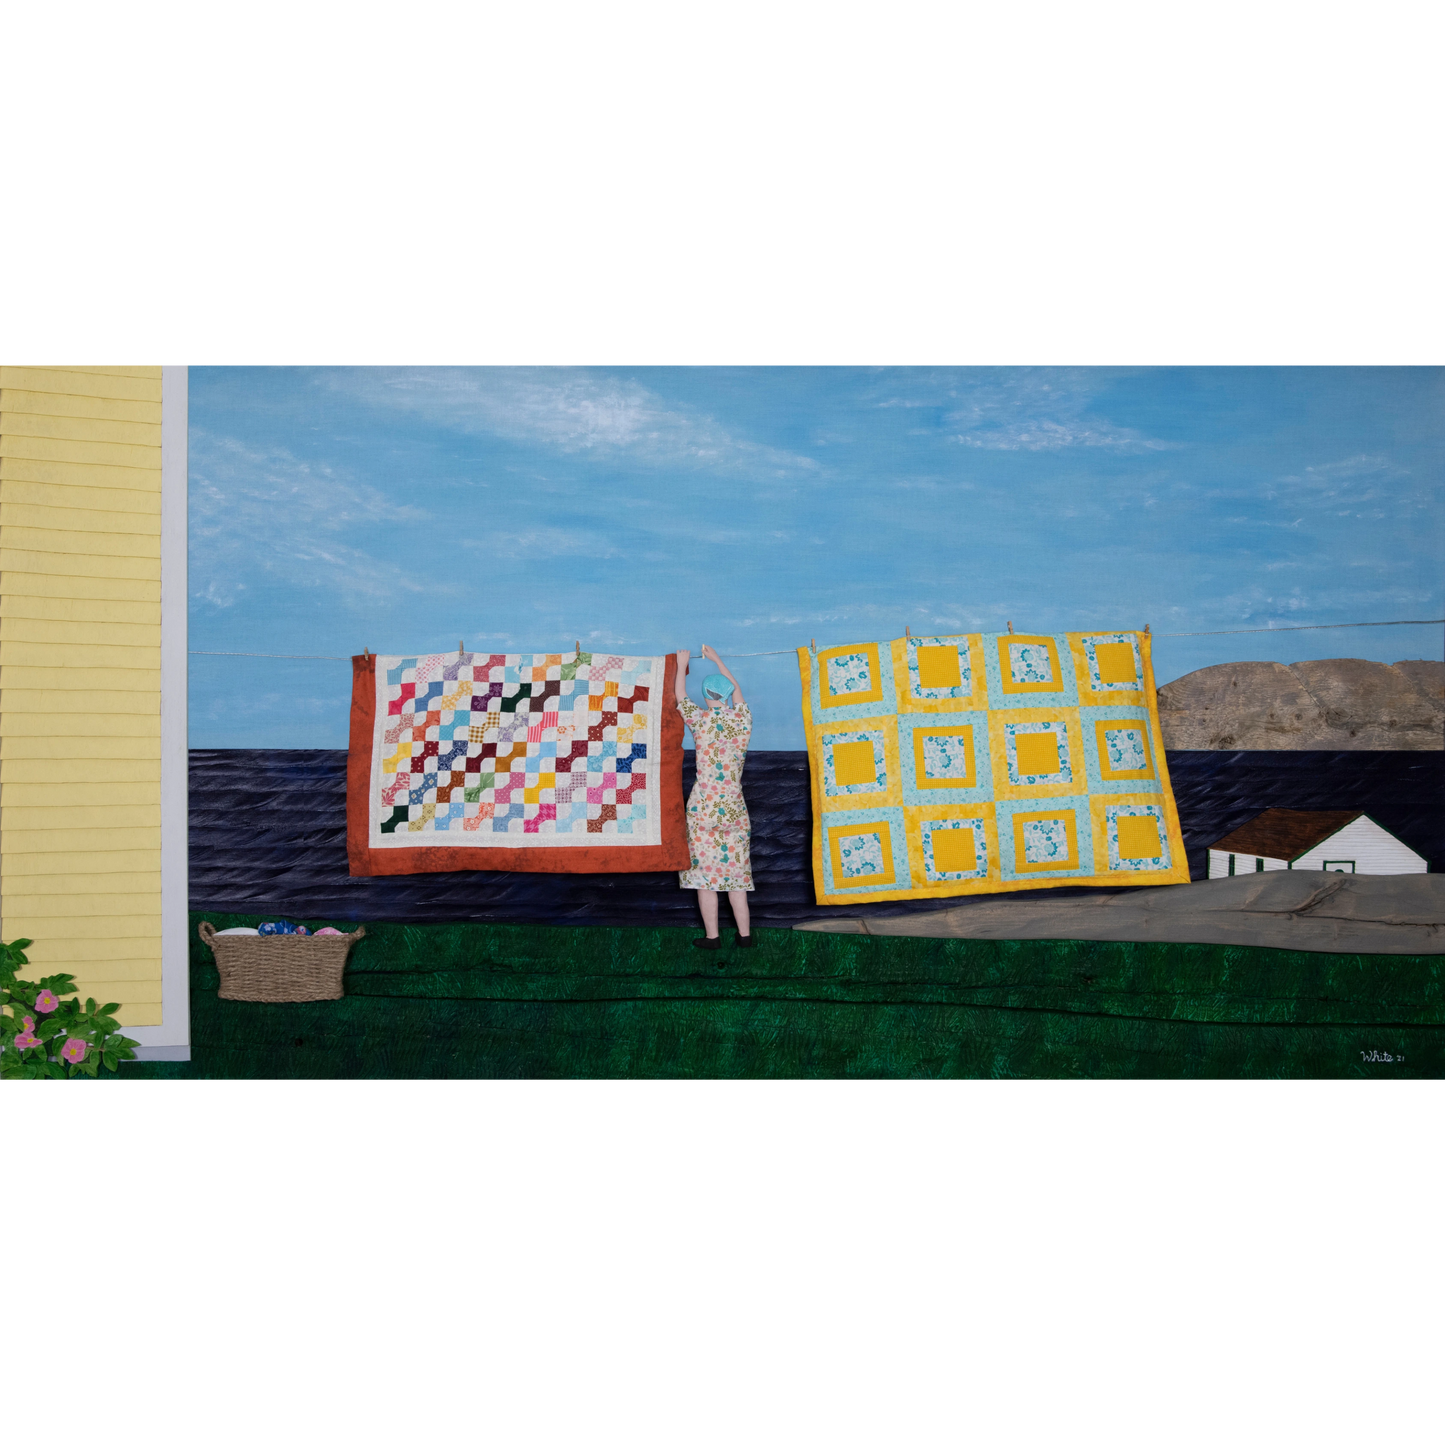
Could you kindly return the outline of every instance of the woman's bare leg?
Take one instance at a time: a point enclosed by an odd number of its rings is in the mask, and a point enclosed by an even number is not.
[[[739,934],[744,937],[750,936],[750,914],[748,900],[748,891],[743,889],[729,890],[728,897]],[[716,901],[713,902],[714,912],[716,909]]]
[[[715,939],[719,937],[718,916],[718,894],[716,890],[698,889],[697,894],[698,905],[703,919],[707,939]]]

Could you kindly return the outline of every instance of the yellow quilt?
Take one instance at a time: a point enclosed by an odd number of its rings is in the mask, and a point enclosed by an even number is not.
[[[1004,892],[1060,886],[1187,883],[1189,874],[1160,735],[1148,633],[1074,632],[1050,635],[990,634],[915,637],[799,651],[804,720],[812,768],[814,889],[820,905]]]

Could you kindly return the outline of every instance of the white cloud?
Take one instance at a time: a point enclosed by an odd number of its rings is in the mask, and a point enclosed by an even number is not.
[[[192,428],[190,435],[189,522],[192,578],[206,583],[191,595],[216,608],[230,607],[248,588],[247,577],[267,572],[298,588],[329,587],[344,596],[359,598],[422,590],[405,572],[343,539],[340,534],[361,524],[425,521],[425,511],[396,503],[380,491],[347,478],[331,467],[305,462],[283,448],[257,450],[231,438]]]
[[[549,447],[563,454],[587,453],[652,466],[690,470],[727,469],[772,478],[819,471],[815,459],[740,438],[705,413],[671,406],[638,382],[571,370],[486,368],[357,369],[324,373],[324,383],[369,405],[384,405],[412,412],[430,422],[469,434],[483,434]]]
[[[1107,423],[1062,422],[1044,418],[1031,418],[1001,423],[954,435],[952,440],[966,446],[990,450],[1050,451],[1073,447],[1104,447],[1127,452],[1140,452],[1165,449],[1172,444],[1148,438],[1131,429],[1115,427]]]
[[[1115,424],[1089,409],[1113,379],[1113,373],[1100,368],[1010,368],[1006,369],[970,369],[946,373],[921,373],[915,384],[925,395],[890,397],[875,403],[878,407],[933,407],[940,410],[945,433],[953,443],[984,450],[1054,451],[1080,446],[1135,453],[1173,449],[1176,445]]]
[[[459,537],[459,546],[483,550],[490,559],[543,560],[566,555],[584,555],[598,560],[623,555],[623,551],[610,542],[597,530],[573,530],[558,528],[539,527],[523,531],[489,531],[481,538]]]

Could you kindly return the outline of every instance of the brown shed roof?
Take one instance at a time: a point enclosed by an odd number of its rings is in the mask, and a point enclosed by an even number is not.
[[[1260,856],[1292,861],[1319,844],[1351,822],[1365,815],[1360,811],[1306,811],[1272,808],[1210,845],[1216,851]]]

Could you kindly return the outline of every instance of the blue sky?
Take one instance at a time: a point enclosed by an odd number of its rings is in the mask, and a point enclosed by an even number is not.
[[[574,642],[644,655],[709,642],[727,655],[936,632],[1152,626],[1155,633],[1445,616],[1445,369],[1254,368],[431,368],[190,368],[190,649],[205,651],[342,654],[452,649],[557,650]],[[191,744],[196,747],[346,747],[351,669],[343,662],[190,657]],[[1154,655],[1160,683],[1213,663],[1244,659],[1440,657],[1441,627],[1158,639]],[[788,655],[731,661],[755,709],[754,748],[802,748],[797,662]]]

